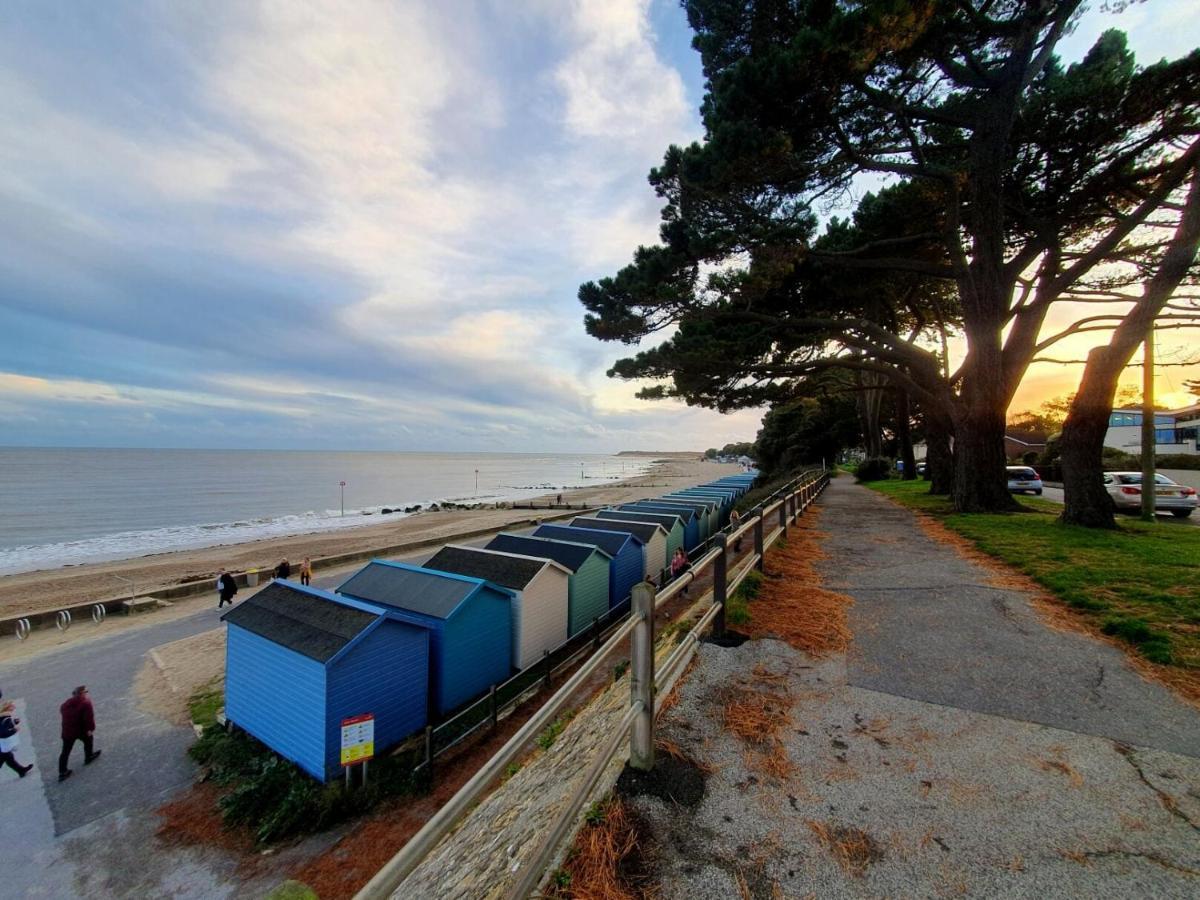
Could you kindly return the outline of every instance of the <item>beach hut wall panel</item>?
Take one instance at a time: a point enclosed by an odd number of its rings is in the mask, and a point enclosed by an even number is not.
[[[581,543],[567,543],[539,537],[500,533],[487,544],[487,549],[546,558],[561,564],[571,572],[568,582],[568,635],[573,636],[590,627],[595,619],[606,614],[608,610],[610,563],[610,556],[599,548]]]
[[[430,691],[434,712],[443,716],[512,675],[512,592],[478,578],[388,561],[374,560],[340,586],[337,592],[388,608],[399,619],[430,629]]]
[[[669,563],[676,549],[684,546],[684,530],[682,522],[678,516],[667,514],[660,514],[643,510],[606,509],[595,512],[594,517],[620,521],[641,521],[661,525],[667,531],[666,548],[666,557]]]
[[[429,631],[395,619],[388,611],[325,592],[285,582],[274,582],[226,613],[226,715],[229,720],[322,782],[337,775],[340,769],[340,726],[343,718],[366,713],[374,715],[377,753],[396,744],[425,725],[427,716]]]
[[[631,533],[582,528],[573,526],[545,524],[531,532],[533,536],[597,546],[610,555],[609,594],[609,609],[617,608],[629,599],[633,586],[643,579],[644,571],[644,555],[642,541]]]
[[[645,577],[657,577],[666,564],[666,530],[656,523],[619,521],[581,516],[572,520],[571,526],[632,534],[642,541]]]
[[[512,614],[512,639],[514,666],[523,670],[541,660],[544,654],[560,646],[568,638],[568,585],[571,572],[552,560],[467,546],[447,545],[426,562],[424,568],[455,573],[480,578],[513,591]]]
[[[644,510],[658,514],[677,515],[684,529],[684,548],[689,551],[700,543],[700,534],[699,527],[694,510],[674,508],[651,501],[640,501],[630,504],[623,504],[618,508],[637,512]]]

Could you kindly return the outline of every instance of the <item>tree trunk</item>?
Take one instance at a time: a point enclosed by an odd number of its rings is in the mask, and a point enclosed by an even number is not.
[[[1018,506],[1007,489],[1006,458],[1004,443],[1008,402],[1003,379],[999,327],[967,328],[970,349],[963,367],[961,394],[954,411],[955,463],[953,498],[955,509],[960,512],[995,512],[1016,510]]]
[[[1116,528],[1112,504],[1102,483],[1102,450],[1119,378],[1156,318],[1188,272],[1200,246],[1200,167],[1193,174],[1186,202],[1175,232],[1156,271],[1144,287],[1142,296],[1115,330],[1108,346],[1093,349],[1089,354],[1082,379],[1063,428],[1061,445],[1065,500],[1060,522],[1098,528]]]
[[[1110,529],[1116,528],[1112,502],[1102,481],[1102,451],[1119,377],[1125,366],[1109,347],[1097,347],[1089,352],[1084,374],[1064,426],[1060,443],[1063,478],[1066,502],[1059,520],[1063,523]]]
[[[934,495],[950,495],[953,489],[954,473],[954,458],[951,445],[952,431],[952,424],[950,419],[942,413],[926,410],[926,441],[927,445],[926,466],[927,476],[931,483],[929,492]]]
[[[873,373],[856,372],[856,378],[859,388],[856,398],[856,406],[858,410],[865,448],[868,458],[883,456],[882,431],[880,423],[880,413],[882,390],[874,387],[882,377]]]
[[[901,388],[896,388],[895,393],[896,434],[898,445],[898,454],[902,463],[902,480],[916,480],[916,465],[913,450],[910,422],[910,403],[907,391]]]
[[[955,463],[953,496],[955,509],[960,512],[991,512],[1016,510],[1018,506],[1007,489],[1006,460],[1003,441],[1004,414],[975,403],[955,427]]]

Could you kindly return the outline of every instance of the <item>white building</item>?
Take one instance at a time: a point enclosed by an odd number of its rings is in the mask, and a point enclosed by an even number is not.
[[[1156,455],[1175,454],[1197,454],[1197,431],[1200,426],[1200,404],[1177,410],[1157,412],[1154,417],[1156,446],[1155,451]],[[1109,425],[1104,445],[1132,454],[1139,454],[1141,450],[1141,436],[1142,414],[1140,407],[1129,407],[1113,410],[1110,415]]]

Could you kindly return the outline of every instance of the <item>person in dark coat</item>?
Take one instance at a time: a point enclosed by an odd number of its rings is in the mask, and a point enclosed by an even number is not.
[[[290,577],[291,569],[290,564],[285,557],[274,570],[274,577],[277,579],[286,579]]]
[[[101,751],[93,749],[93,741],[95,728],[94,711],[86,686],[79,686],[72,691],[72,696],[59,707],[62,721],[62,751],[59,758],[59,782],[63,781],[74,773],[68,767],[69,757],[76,741],[82,741],[85,755],[84,764],[90,764],[101,755]]]
[[[15,752],[19,742],[20,719],[13,715],[15,705],[10,701],[0,701],[0,766],[6,765],[18,773],[19,777],[24,778],[33,767],[32,763],[23,767],[16,761]]]
[[[234,597],[238,590],[236,582],[232,575],[222,569],[217,583],[219,595],[219,600],[218,609],[222,608],[227,603],[232,605]]]

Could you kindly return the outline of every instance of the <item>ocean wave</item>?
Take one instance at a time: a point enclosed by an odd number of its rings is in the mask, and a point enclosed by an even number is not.
[[[0,574],[9,574],[139,557],[159,553],[231,545],[263,539],[332,531],[406,517],[401,506],[346,510],[344,517],[339,509],[220,523],[207,523],[124,532],[91,538],[56,543],[0,548]],[[381,514],[384,508],[392,510],[388,515]]]
[[[0,576],[92,563],[129,559],[167,552],[233,545],[264,539],[334,531],[345,528],[360,527],[408,516],[403,510],[409,508],[425,509],[434,503],[484,504],[523,499],[557,491],[567,491],[586,486],[577,482],[558,486],[548,483],[501,486],[498,493],[413,500],[345,510],[334,508],[267,517],[250,517],[228,522],[208,522],[129,531],[59,542],[0,547]],[[650,466],[632,466],[623,478],[633,478],[648,471]],[[584,480],[600,480],[595,476],[583,475]]]

